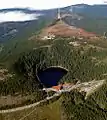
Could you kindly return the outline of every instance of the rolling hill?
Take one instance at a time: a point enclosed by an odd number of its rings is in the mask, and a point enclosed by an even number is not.
[[[74,37],[72,36],[77,37],[83,37],[88,38],[89,37],[93,37],[98,36],[93,33],[89,32],[88,32],[80,28],[74,27],[76,26],[71,26],[66,23],[62,20],[56,20],[53,24],[47,27],[42,30],[40,36],[42,36],[42,38],[45,36],[53,35],[56,36],[71,37]]]

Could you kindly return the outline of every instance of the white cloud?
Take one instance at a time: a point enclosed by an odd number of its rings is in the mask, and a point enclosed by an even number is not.
[[[16,11],[14,12],[7,12],[5,13],[1,12],[0,15],[0,23],[5,22],[12,21],[16,22],[14,21],[27,21],[37,19],[39,19],[37,18],[43,14],[35,14],[37,13],[33,14],[28,14],[21,12]]]

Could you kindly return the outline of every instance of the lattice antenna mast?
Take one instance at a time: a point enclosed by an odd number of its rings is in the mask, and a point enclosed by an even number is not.
[[[61,19],[61,15],[60,8],[58,8],[58,19],[62,20]]]
[[[71,6],[71,10],[70,10],[72,13],[72,15],[74,11],[73,10],[73,6]]]

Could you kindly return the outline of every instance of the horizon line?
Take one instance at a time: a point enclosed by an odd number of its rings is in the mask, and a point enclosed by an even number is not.
[[[14,9],[22,9],[35,10],[41,10],[39,11],[45,10],[49,10],[61,8],[64,8],[72,6],[81,5],[87,5],[91,6],[98,5],[107,5],[107,3],[97,4],[89,4],[81,3],[77,3],[79,4],[74,4],[60,7],[56,7],[48,8],[42,8],[38,9],[37,7],[37,9],[32,7],[19,7],[21,6],[17,7],[12,7],[4,8],[0,8],[0,10]]]

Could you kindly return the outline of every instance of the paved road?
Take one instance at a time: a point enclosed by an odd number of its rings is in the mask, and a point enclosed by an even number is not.
[[[14,111],[19,111],[33,107],[35,107],[41,103],[46,102],[48,100],[50,100],[54,98],[55,97],[60,96],[61,93],[55,93],[53,96],[49,97],[48,97],[45,99],[40,101],[33,104],[28,105],[21,107],[11,109],[5,110],[0,110],[0,114],[7,113],[16,112]]]

